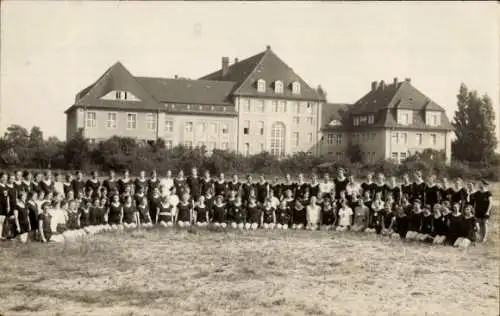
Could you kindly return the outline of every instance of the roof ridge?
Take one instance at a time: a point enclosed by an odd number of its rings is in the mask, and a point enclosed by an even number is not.
[[[81,91],[83,91],[88,88],[88,89],[84,95],[81,95],[79,99],[82,99],[87,96],[94,86],[107,75],[111,72],[111,70],[119,65],[120,65],[123,67],[124,67],[122,63],[118,60],[111,66],[96,80],[90,85],[86,88]]]
[[[400,82],[396,88],[396,90],[389,102],[387,103],[387,107],[385,108],[390,109],[390,106],[388,105],[392,104],[393,100],[395,100],[396,96],[398,95],[401,90],[402,85],[406,82]]]
[[[255,72],[259,65],[260,66],[265,57],[268,56],[271,51],[271,50],[269,47],[264,53],[257,64],[254,66],[252,70],[240,84],[234,89],[233,90],[233,94],[237,93],[240,88],[247,82],[252,74],[255,73]],[[257,54],[258,55],[253,55],[255,56],[259,55]]]

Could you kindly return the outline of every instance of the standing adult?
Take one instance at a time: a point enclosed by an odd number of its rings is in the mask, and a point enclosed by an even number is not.
[[[484,243],[487,239],[488,235],[488,220],[490,216],[492,209],[493,204],[492,202],[493,200],[491,192],[489,190],[489,183],[485,180],[480,181],[480,189],[476,195],[475,212],[475,216],[479,225],[479,241]]]

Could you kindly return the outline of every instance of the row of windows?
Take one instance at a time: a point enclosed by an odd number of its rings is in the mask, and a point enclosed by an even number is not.
[[[279,80],[278,80],[274,82],[274,92],[282,94],[284,91],[284,86],[283,81]],[[257,81],[257,91],[262,93],[266,92],[267,87],[266,86],[266,82],[264,79],[260,79],[258,80]],[[291,84],[292,93],[297,95],[300,94],[300,83],[296,81]]]
[[[303,113],[310,115],[315,115],[316,105],[312,102],[298,101],[276,100],[270,100],[270,108],[272,112],[279,113],[286,113],[289,111],[292,113],[301,114],[301,108]],[[251,99],[241,98],[241,107],[244,112],[250,112],[263,113],[265,110],[266,99]]]
[[[370,133],[367,132],[363,133],[354,133],[352,136],[352,143],[354,144],[358,144],[370,141],[372,142],[375,140],[376,134],[377,133]]]
[[[298,132],[292,132],[292,145],[296,147],[299,146],[300,142],[300,133]],[[307,133],[307,144],[312,144],[313,140],[313,133]]]
[[[374,116],[372,113],[371,115],[365,116],[354,116],[353,119],[353,125],[356,126],[367,124],[374,124]]]
[[[342,134],[335,134],[331,133],[326,135],[326,143],[332,145],[330,144],[337,145],[341,145],[342,143]]]
[[[207,130],[208,125],[208,133],[213,134],[218,134],[218,127],[216,123],[207,123],[201,122],[196,124],[196,134],[200,135],[205,133]],[[184,131],[187,133],[193,133],[194,124],[192,121],[184,122]],[[173,132],[173,126],[174,124],[172,120],[165,120],[165,132]],[[225,123],[221,125],[221,130],[222,134],[229,134],[229,124]]]
[[[107,115],[107,119],[105,122],[105,127],[111,129],[117,129],[117,112],[108,112]],[[97,128],[97,116],[96,112],[86,112],[86,122],[85,126],[88,128]],[[145,124],[147,129],[155,131],[157,127],[157,120],[155,114],[146,114]],[[137,124],[137,113],[127,113],[127,129],[136,129],[138,125]]]
[[[196,147],[202,148],[201,147],[205,146],[208,151],[213,151],[211,150],[217,149],[217,143],[212,141],[213,142],[207,142],[200,141],[196,142]],[[220,149],[223,150],[228,150],[229,148],[229,143],[227,142],[222,142],[221,145]],[[191,141],[184,141],[183,144],[186,147],[192,149],[193,147],[193,142]],[[172,140],[166,140],[165,143],[166,143],[166,147],[167,149],[171,149],[173,145],[173,144]]]
[[[405,152],[399,152],[401,153],[396,152],[392,152],[391,157],[391,159],[399,163],[403,162],[407,157],[407,153]]]
[[[251,121],[246,119],[243,123],[243,134],[246,135],[250,135],[251,133]],[[258,121],[257,124],[257,135],[264,135],[265,124],[264,121]],[[313,118],[311,117],[307,117],[306,120],[307,124],[312,126],[313,124]],[[299,117],[293,117],[293,124],[298,125],[299,125],[300,121]]]
[[[408,137],[407,133],[403,132],[393,132],[392,135],[392,143],[395,144],[401,144],[406,145],[408,141]],[[430,145],[437,145],[437,135],[435,134],[430,134],[430,136],[429,141]],[[417,133],[416,136],[416,144],[419,145],[423,145],[423,134],[421,133]]]

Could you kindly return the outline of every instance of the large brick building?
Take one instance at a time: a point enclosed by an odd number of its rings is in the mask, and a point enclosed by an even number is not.
[[[236,60],[231,65],[228,57],[223,57],[220,69],[197,80],[135,77],[119,62],[114,65],[93,84],[76,95],[75,103],[67,111],[67,138],[72,137],[79,129],[83,129],[84,136],[91,140],[100,140],[116,135],[133,137],[145,140],[163,138],[168,146],[183,144],[189,147],[205,145],[209,151],[214,148],[235,150],[244,154],[253,154],[265,151],[280,156],[302,151],[320,154],[318,144],[320,135],[321,109],[324,102],[323,95],[311,87],[278,57],[269,46],[265,51],[241,61]]]
[[[339,159],[344,159],[348,144],[355,144],[360,146],[365,160],[371,162],[390,159],[400,162],[410,155],[428,148],[445,151],[447,161],[451,162],[451,146],[452,128],[444,109],[415,88],[409,78],[401,82],[395,77],[391,84],[387,84],[383,81],[377,82],[372,82],[370,90],[360,99],[352,105],[342,104],[326,104],[322,110],[323,116],[321,152],[325,154],[332,154]]]
[[[230,63],[229,57],[224,57],[218,70],[199,79],[135,77],[119,62],[112,66],[93,84],[77,94],[73,105],[65,112],[67,116],[67,138],[71,138],[79,129],[83,129],[84,136],[92,141],[98,141],[116,135],[132,137],[143,140],[164,139],[169,148],[181,144],[189,147],[204,146],[209,150],[216,148],[234,150],[247,155],[267,151],[274,155],[282,156],[299,152],[308,152],[315,155],[330,154],[338,160],[345,160],[348,144],[359,144],[367,161],[386,159],[402,160],[413,152],[429,148],[445,150],[447,159],[451,160],[451,126],[443,109],[411,85],[409,79],[402,82],[395,80],[390,84],[373,82],[368,93],[352,105],[326,103],[323,92],[312,88],[274,53],[268,45],[265,51],[243,60]]]

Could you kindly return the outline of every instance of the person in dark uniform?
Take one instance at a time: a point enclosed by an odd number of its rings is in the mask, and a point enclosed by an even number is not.
[[[143,198],[146,197],[145,191],[145,187],[139,186],[135,193],[133,202],[136,206],[140,204],[141,203]]]
[[[95,195],[96,194],[99,192],[101,185],[101,183],[98,178],[98,172],[96,171],[92,171],[91,174],[91,178],[87,180],[86,185],[86,190],[92,189],[92,193],[93,191]],[[95,197],[94,195],[93,198]]]
[[[80,208],[79,213],[79,225],[77,225],[81,228],[87,227],[91,225],[91,212],[90,208],[91,204],[91,201],[87,200],[86,200]]]
[[[226,222],[227,218],[227,209],[222,195],[217,195],[215,199],[215,202],[213,206],[213,217],[211,222],[215,227],[219,227],[226,228],[227,226]]]
[[[389,193],[389,188],[385,182],[385,178],[384,174],[380,173],[377,176],[377,181],[374,188],[374,192],[375,196],[379,193],[381,194],[381,200],[384,201],[387,199],[388,191]]]
[[[480,183],[480,190],[476,193],[475,200],[475,217],[477,220],[479,227],[479,236],[478,241],[483,243],[487,241],[488,233],[488,221],[490,217],[493,205],[493,198],[491,193],[489,189],[489,183],[483,179]]]
[[[119,192],[119,186],[118,182],[116,178],[116,175],[114,170],[110,170],[109,173],[109,175],[107,179],[103,181],[103,187],[105,187],[106,188],[108,193],[108,197],[111,197],[113,191]]]
[[[63,182],[63,186],[64,196],[65,196],[67,200],[70,194],[71,193],[68,193],[73,191],[72,186],[72,182],[73,178],[71,174],[72,173],[67,173],[65,177],[65,181]],[[74,197],[74,192],[73,195]]]
[[[466,205],[464,211],[464,215],[462,221],[461,229],[458,237],[454,245],[463,248],[467,248],[470,244],[475,242],[477,233],[479,228],[473,213],[473,209],[472,205]]]
[[[279,199],[280,200],[283,198],[285,193],[284,193],[282,184],[280,183],[278,178],[275,178],[273,184],[270,185],[270,191],[273,191],[275,197]]]
[[[416,171],[418,172],[415,172],[415,181],[412,188],[413,201],[411,200],[410,199],[410,203],[417,199],[424,203],[425,196],[425,190],[426,184],[423,179],[420,171]]]
[[[92,205],[90,208],[90,225],[93,226],[101,225],[100,221],[103,216],[101,213],[100,203],[100,199],[98,198],[97,198],[93,200]]]
[[[18,170],[14,172],[15,177],[14,186],[17,192],[20,192],[24,190],[23,183],[23,172],[20,170]],[[27,190],[26,192],[28,192]]]
[[[44,173],[44,179],[38,184],[40,185],[40,189],[44,191],[47,196],[49,193],[54,192],[54,182],[52,178],[52,173],[48,171],[47,171],[45,172]]]
[[[213,192],[213,181],[210,176],[210,172],[207,170],[206,170],[203,177],[200,181],[201,189],[201,193],[202,195],[206,195],[207,191],[211,188]]]
[[[402,191],[400,185],[399,186],[396,180],[396,177],[392,176],[390,180],[390,184],[388,186],[388,194],[390,194],[391,195],[393,199],[395,204],[401,204],[402,195]]]
[[[458,202],[460,209],[460,211],[462,211],[465,205],[467,194],[467,193],[466,189],[462,187],[462,180],[461,178],[457,178],[451,192],[451,204],[453,205]]]
[[[111,203],[108,206],[108,224],[115,228],[119,225],[123,225],[123,208],[121,203],[120,202],[120,197],[117,195],[113,195],[111,199]]]
[[[340,192],[345,191],[348,183],[348,180],[346,176],[345,175],[345,171],[343,168],[339,168],[337,172],[337,176],[334,180],[335,192],[335,198],[338,199],[340,198]]]
[[[177,175],[174,179],[173,182],[176,189],[176,192],[180,197],[183,193],[184,188],[186,185],[186,179],[184,175],[184,171],[182,170],[180,170]]]
[[[242,194],[242,186],[240,182],[239,183],[238,175],[236,174],[234,174],[231,181],[227,183],[228,190],[237,192],[238,196]]]
[[[158,188],[158,192],[160,192],[161,182],[158,178],[156,170],[153,170],[149,179],[148,178],[147,189],[146,191],[148,196],[151,196],[156,188],[157,190]]]
[[[365,182],[362,183],[361,186],[363,192],[363,196],[366,197],[366,193],[368,192],[370,197],[374,197],[374,192],[376,185],[373,181],[373,175],[372,173],[368,173]]]
[[[251,197],[249,201],[246,206],[246,221],[245,228],[247,229],[251,229],[256,230],[259,226],[260,221],[261,217],[261,209],[259,205],[258,205],[255,197]]]
[[[81,171],[77,171],[76,174],[76,178],[72,180],[72,189],[74,193],[74,196],[77,197],[79,196],[79,192],[84,192],[85,190],[85,183],[83,179],[83,174]]]
[[[325,197],[321,209],[321,220],[320,229],[323,230],[331,230],[335,227],[336,221],[336,210],[333,206],[330,198],[329,197]]]
[[[123,194],[123,193],[127,187],[128,187],[132,184],[132,179],[130,178],[130,174],[129,170],[124,170],[123,175],[124,176],[117,181],[118,187],[118,191],[120,195]]]
[[[458,203],[453,204],[453,210],[450,216],[449,217],[449,230],[447,238],[447,240],[451,245],[455,245],[455,243],[460,236],[462,227],[463,227],[463,216],[460,212],[460,203],[456,202]]]
[[[51,225],[52,217],[49,213],[48,210],[50,206],[50,202],[44,202],[41,206],[42,210],[38,217],[38,223],[40,237],[40,241],[43,242],[49,242],[51,239],[52,234]]]
[[[409,223],[407,215],[404,208],[400,205],[396,205],[395,208],[396,216],[392,224],[391,229],[399,238],[403,239],[406,237],[409,227]]]
[[[246,217],[246,209],[243,204],[242,201],[241,196],[238,195],[235,200],[229,207],[229,212],[231,220],[231,227],[235,229],[237,228],[239,229],[243,229],[245,225]],[[231,192],[235,192],[237,191],[233,191]]]
[[[303,174],[302,173],[298,175],[298,182],[296,183],[296,187],[295,198],[298,199],[302,199],[306,191],[309,191],[309,184],[305,182]]]
[[[32,191],[32,176],[31,172],[27,171],[24,171],[22,175],[21,188],[20,188],[21,190],[26,192],[29,193]]]
[[[4,172],[0,172],[0,240],[4,240],[5,239],[4,232],[4,226],[10,207],[9,194],[9,190],[7,184],[8,175]]]
[[[283,193],[289,190],[291,191],[292,195],[292,197],[295,197],[295,193],[297,188],[297,184],[292,181],[291,176],[290,174],[286,174],[285,178],[285,182],[281,184],[281,188]]]
[[[178,226],[182,228],[183,227],[187,227],[191,226],[191,220],[192,216],[191,215],[192,211],[189,194],[186,192],[182,194],[180,203],[177,206],[177,218],[176,218]]]
[[[306,208],[302,200],[298,199],[296,199],[292,209],[293,211],[293,224],[292,229],[300,230],[305,228],[307,223],[307,215]]]
[[[253,183],[253,179],[251,175],[249,175],[247,176],[247,180],[242,186],[242,198],[244,203],[248,203],[249,201],[250,195],[252,191],[255,191],[255,184]]]
[[[317,198],[321,197],[319,195],[320,191],[318,177],[316,174],[313,174],[311,183],[309,185],[309,192],[311,197],[314,196]]]
[[[433,175],[431,176],[430,176],[424,190],[424,203],[429,205],[432,209],[437,203],[440,203],[441,199],[440,193],[440,189],[436,182],[435,181],[435,176]]]
[[[123,224],[125,228],[136,228],[138,223],[138,214],[137,209],[134,204],[132,198],[129,194],[124,200],[123,207]]]
[[[424,206],[422,213],[421,221],[422,223],[421,228],[418,235],[417,234],[417,238],[419,241],[428,242],[432,242],[433,240],[432,233],[433,235],[433,215],[431,212],[431,206],[428,204]]]
[[[270,199],[266,199],[264,202],[261,215],[261,228],[266,229],[274,229],[276,224],[276,215],[275,210],[272,206],[271,201]]]
[[[33,191],[28,192],[27,200],[28,216],[29,216],[31,227],[31,239],[36,239],[36,234],[38,230],[38,216],[40,213],[39,207],[37,203],[36,204],[37,196],[37,192]]]
[[[145,195],[137,205],[137,209],[139,216],[139,220],[138,224],[142,227],[149,228],[153,226],[153,223],[150,214],[149,206],[148,201],[148,199]]]
[[[209,223],[209,209],[205,203],[205,195],[204,197],[203,195],[199,197],[198,201],[195,206],[194,209],[195,220],[194,221],[198,227],[206,227]]]
[[[441,199],[447,201],[451,202],[451,198],[453,193],[453,190],[451,186],[449,185],[447,177],[442,179],[442,184],[440,189],[440,193]]]
[[[431,236],[434,237],[433,244],[443,244],[445,240],[448,233],[448,225],[447,218],[441,214],[441,208],[442,208],[440,204],[435,204],[433,210],[433,230]]]
[[[165,196],[161,198],[161,203],[159,204],[159,208],[157,217],[157,221],[161,226],[166,227],[172,227],[175,220],[175,215],[174,206],[170,204],[168,200],[169,200],[167,196]]]
[[[269,185],[267,181],[265,180],[264,176],[260,176],[259,178],[259,182],[256,184],[256,188],[257,200],[259,203],[264,204],[265,200],[268,198],[269,194]]]
[[[149,207],[148,208],[150,213],[150,217],[152,221],[153,225],[157,223],[157,215],[161,201],[162,197],[161,198],[160,187],[159,189],[158,187],[153,189],[152,194],[148,196]]]
[[[411,182],[408,174],[404,174],[403,177],[403,182],[401,185],[401,190],[402,196],[406,196],[409,201],[413,201],[413,185]]]
[[[422,226],[422,217],[421,200],[419,199],[415,199],[413,203],[413,206],[411,211],[407,213],[408,219],[408,232],[406,236],[406,239],[411,240],[416,240],[418,235],[421,230]]]
[[[224,198],[226,197],[228,193],[227,182],[225,181],[225,177],[224,173],[220,173],[219,178],[218,180],[214,182],[214,192],[215,196],[221,196]]]
[[[202,185],[200,177],[198,176],[198,172],[197,168],[192,168],[191,173],[191,175],[187,178],[186,183],[190,189],[191,197],[196,201],[198,200],[202,193],[202,189],[201,185]]]
[[[27,202],[27,193],[24,191],[20,191],[19,196],[14,206],[12,207],[11,216],[14,225],[11,225],[15,228],[14,232],[14,236],[22,243],[26,243],[28,240],[28,236],[31,230],[31,226],[30,221],[28,208],[26,204]]]
[[[276,227],[277,229],[286,230],[288,229],[289,218],[291,215],[291,211],[288,206],[286,200],[281,200],[280,204],[276,210]]]

